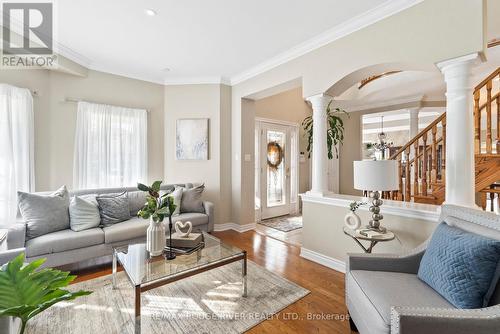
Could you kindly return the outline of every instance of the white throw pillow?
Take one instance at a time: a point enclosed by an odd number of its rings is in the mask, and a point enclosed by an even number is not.
[[[170,193],[169,196],[172,196],[174,200],[174,204],[176,205],[176,208],[172,216],[175,216],[180,214],[181,205],[181,201],[183,192],[183,188],[179,187],[176,187],[175,190]]]
[[[95,198],[95,195],[86,195],[84,196],[75,196],[71,198],[69,207],[70,221],[70,228],[76,232],[98,227],[100,224],[100,215],[98,205]]]

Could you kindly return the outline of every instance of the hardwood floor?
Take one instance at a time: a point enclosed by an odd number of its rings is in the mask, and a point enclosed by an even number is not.
[[[212,233],[217,237],[246,251],[249,259],[271,271],[294,282],[311,291],[310,294],[286,308],[272,318],[261,323],[247,332],[251,334],[260,333],[266,334],[285,333],[338,333],[345,334],[350,333],[344,298],[344,275],[340,273],[300,257],[300,247],[286,243],[253,231],[242,233],[230,231]],[[111,273],[111,265],[101,266],[101,267],[73,273],[79,276],[76,282],[90,279]]]

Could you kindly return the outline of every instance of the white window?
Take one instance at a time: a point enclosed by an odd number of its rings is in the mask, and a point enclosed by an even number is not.
[[[6,225],[15,222],[17,211],[17,191],[34,191],[34,157],[33,153],[34,139],[34,129],[33,100],[29,89],[19,88],[5,84],[0,84],[0,225]]]
[[[143,109],[136,109],[85,102],[78,102],[78,110],[75,143],[74,168],[74,189],[82,189],[133,186],[140,182],[147,182],[147,112]]]

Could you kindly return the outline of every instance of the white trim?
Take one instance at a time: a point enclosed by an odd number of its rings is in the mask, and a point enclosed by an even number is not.
[[[384,203],[381,208],[382,214],[390,214],[398,216],[419,219],[434,223],[438,222],[441,207],[436,205],[415,203],[411,202],[406,202],[387,200],[383,200]],[[368,202],[368,199],[364,197],[336,194],[325,196],[312,195],[312,194],[307,193],[305,194],[301,194],[302,201],[308,203],[314,203],[337,206],[348,208],[350,203],[354,201],[361,201]],[[369,206],[366,205],[361,207],[357,210],[369,211]]]
[[[345,262],[316,252],[306,248],[302,247],[301,248],[300,256],[308,260],[315,262],[332,269],[339,272],[344,273],[346,272],[346,266]]]
[[[237,232],[242,233],[252,230],[254,230],[256,226],[256,223],[251,223],[243,225],[241,225],[234,223],[230,222],[230,223],[219,224],[215,224],[214,227],[214,231],[218,232],[222,231],[233,230]]]
[[[436,65],[440,70],[441,72],[445,71],[447,67],[456,66],[454,65],[459,65],[465,62],[479,63],[480,61],[480,57],[478,52],[474,53],[455,58],[442,61],[438,63],[436,63]]]
[[[388,100],[378,101],[349,100],[334,100],[333,103],[334,107],[339,107],[347,109],[347,112],[354,112],[370,110],[380,108],[389,108],[395,106],[399,106],[402,104],[412,104],[409,106],[405,107],[405,109],[416,108],[422,108],[422,104],[424,101],[425,95],[417,95],[415,96],[400,97]],[[392,109],[395,110],[400,110],[398,109]]]
[[[170,78],[166,78],[163,83],[165,86],[172,85],[181,85],[204,84],[219,84],[230,85],[230,80],[227,78],[219,76],[215,76],[211,77],[186,77]]]
[[[263,73],[310,52],[377,22],[423,2],[423,0],[389,0],[374,8],[332,28],[323,33],[316,36],[286,51],[236,75],[231,77],[231,85],[235,85]]]
[[[258,122],[264,122],[274,124],[276,124],[288,126],[299,127],[299,124],[295,122],[280,120],[265,118],[259,117],[255,117],[255,121]]]

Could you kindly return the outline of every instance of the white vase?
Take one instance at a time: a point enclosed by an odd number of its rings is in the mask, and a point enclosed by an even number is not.
[[[349,228],[350,229],[354,230],[358,229],[361,225],[361,220],[359,216],[354,212],[350,211],[344,218],[345,226]]]
[[[146,248],[148,252],[149,252],[151,256],[156,256],[161,255],[166,244],[165,229],[163,223],[159,222],[155,222],[151,217],[150,219],[150,224],[147,230],[147,237]]]

